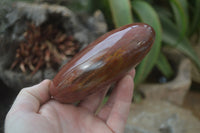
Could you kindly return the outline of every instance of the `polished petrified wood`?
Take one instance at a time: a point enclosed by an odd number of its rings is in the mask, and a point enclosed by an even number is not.
[[[50,88],[50,92],[53,98],[63,103],[72,103],[83,99],[90,94],[100,90],[104,88],[108,85],[118,80],[126,74],[129,70],[137,65],[145,56],[149,51],[154,41],[155,36],[155,32],[149,25],[140,23],[133,24],[127,25],[109,32],[99,38],[95,41],[90,44],[73,58],[71,61],[64,65],[62,69],[58,73],[53,80],[53,84],[51,84]]]

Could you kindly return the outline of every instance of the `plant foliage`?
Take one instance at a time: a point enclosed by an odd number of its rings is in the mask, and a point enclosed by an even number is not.
[[[111,11],[109,15],[110,17],[106,17],[108,21],[114,22],[115,28],[133,22],[133,18],[135,22],[142,22],[146,23],[150,25],[155,29],[156,35],[155,43],[152,49],[149,54],[148,54],[137,68],[137,71],[135,81],[136,84],[143,82],[151,71],[154,66],[158,67],[161,72],[167,77],[173,76],[173,71],[166,57],[161,48],[164,46],[166,46],[178,49],[180,51],[190,58],[196,65],[200,71],[200,60],[192,47],[190,43],[190,37],[194,34],[200,33],[200,1],[198,0],[188,1],[190,0],[166,0],[160,1],[156,0],[103,0],[103,2],[108,1],[107,10]],[[132,12],[129,10],[132,9]],[[104,15],[107,16],[107,14]]]

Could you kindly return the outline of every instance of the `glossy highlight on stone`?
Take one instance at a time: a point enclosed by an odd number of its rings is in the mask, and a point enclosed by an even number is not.
[[[87,96],[95,92],[105,88],[107,86],[123,77],[126,73],[138,64],[145,56],[150,50],[154,41],[155,35],[153,28],[146,24],[142,23],[136,23],[134,24],[130,24],[111,31],[105,34],[90,44],[84,49],[80,52],[71,60],[66,64],[65,64],[54,78],[53,83],[50,87],[50,93],[53,97],[56,100],[63,103],[73,103],[83,99]]]

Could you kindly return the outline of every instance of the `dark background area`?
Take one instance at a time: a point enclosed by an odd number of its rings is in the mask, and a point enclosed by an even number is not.
[[[15,90],[7,87],[0,79],[0,133],[3,133],[4,127],[4,123],[5,117],[13,102],[18,93],[19,92]]]

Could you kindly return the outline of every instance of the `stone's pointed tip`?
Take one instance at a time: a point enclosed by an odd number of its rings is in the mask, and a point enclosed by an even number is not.
[[[131,24],[133,26],[137,26],[141,28],[142,27],[143,27],[147,30],[146,31],[151,33],[151,35],[155,37],[155,31],[153,27],[148,24],[144,23],[135,23]]]

